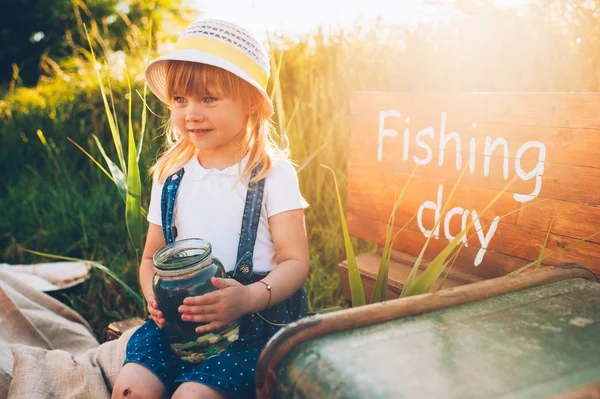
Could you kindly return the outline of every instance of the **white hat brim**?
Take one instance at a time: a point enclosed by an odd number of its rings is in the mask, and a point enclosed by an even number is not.
[[[148,85],[154,94],[164,103],[169,104],[169,100],[166,96],[166,69],[167,61],[186,61],[206,64],[218,67],[228,71],[246,81],[256,88],[262,95],[269,107],[270,111],[269,118],[273,113],[273,105],[268,95],[264,89],[259,83],[243,70],[232,63],[211,53],[192,49],[181,49],[157,58],[148,64],[145,70],[145,75]]]

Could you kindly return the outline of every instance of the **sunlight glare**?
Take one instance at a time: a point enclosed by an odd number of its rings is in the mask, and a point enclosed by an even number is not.
[[[369,25],[380,19],[383,23],[403,25],[411,28],[420,23],[434,22],[448,17],[453,1],[447,0],[438,0],[434,2],[423,0],[327,0],[304,0],[300,2],[285,0],[262,0],[258,1],[228,0],[217,1],[211,0],[194,0],[196,8],[206,17],[213,18],[222,18],[241,25],[258,33],[271,32],[278,32],[295,35],[300,35],[316,30],[319,26],[351,28],[356,25]],[[525,5],[532,0],[494,0],[495,5],[502,8],[517,8]]]

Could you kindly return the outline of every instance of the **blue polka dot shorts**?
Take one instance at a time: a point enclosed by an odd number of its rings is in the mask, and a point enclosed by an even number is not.
[[[135,332],[128,342],[124,364],[137,363],[147,368],[160,379],[167,391],[172,394],[182,382],[194,382],[209,386],[236,398],[255,398],[255,369],[260,353],[270,338],[278,331],[280,327],[269,324],[256,314],[244,315],[240,320],[240,337],[229,345],[224,353],[198,364],[189,363],[180,359],[172,352],[165,333],[150,319]],[[287,324],[305,316],[307,312],[307,296],[303,288],[287,300],[260,313],[268,321],[278,324]]]

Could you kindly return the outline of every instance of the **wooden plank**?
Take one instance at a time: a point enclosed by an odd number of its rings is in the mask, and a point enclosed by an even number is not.
[[[600,207],[587,206],[563,201],[548,200],[543,202],[533,203],[530,207],[518,213],[517,225],[522,227],[545,231],[549,231],[551,222],[552,224],[551,231],[557,234],[580,239],[591,235],[600,232],[600,226],[597,224],[600,219]],[[589,238],[589,241],[600,243],[600,235]]]
[[[367,302],[370,302],[376,283],[377,269],[379,265],[379,257],[374,254],[366,253],[357,256],[357,262]],[[396,268],[392,266],[390,269],[390,274],[388,282],[388,288],[386,296],[386,300],[397,299],[401,292],[403,285],[400,280],[396,278]],[[348,266],[346,261],[342,261],[338,266],[342,284],[341,286],[343,298],[351,301],[351,295],[348,276]]]
[[[474,266],[473,262],[479,248],[470,246],[462,249],[453,267],[459,270],[484,278],[489,278],[502,276],[527,264],[528,260],[499,253],[493,250],[486,250],[483,267]],[[348,227],[354,232],[353,236],[382,245],[384,241],[386,225],[378,220],[363,218],[348,212],[347,219]],[[416,256],[420,254],[426,240],[421,233],[411,229],[406,229],[398,234],[394,247],[398,250]],[[424,259],[431,260],[447,245],[447,241],[431,239],[424,254]]]
[[[529,141],[535,141],[547,143],[554,150],[546,152],[546,161],[553,163],[593,167],[600,168],[600,129],[578,129],[548,126],[535,126],[478,124],[474,128],[471,122],[448,120],[444,127],[447,134],[454,132],[461,132],[458,145],[455,140],[450,140],[444,146],[440,141],[440,133],[436,134],[434,139],[426,140],[433,151],[434,158],[439,165],[439,153],[440,147],[444,153],[444,165],[456,165],[456,152],[460,153],[463,166],[469,158],[470,140],[475,138],[477,145],[476,149],[481,153],[485,148],[487,139],[490,145],[497,139],[505,138],[509,144],[507,147],[509,158],[514,162],[516,150]],[[400,136],[394,139],[386,139],[384,149],[391,154],[402,154],[404,129],[410,126],[433,126],[439,133],[440,125],[431,124],[432,120],[411,118],[408,125],[402,120],[391,120],[386,123],[386,128],[397,130]],[[363,148],[368,151],[374,151],[374,142],[368,137],[360,135],[352,138],[352,147],[357,148]],[[379,123],[372,117],[358,120],[356,131],[366,130],[374,123]],[[504,147],[500,146],[494,148],[493,155],[499,157]],[[415,142],[409,142],[413,147]],[[417,129],[412,134],[416,134]]]
[[[547,231],[535,230],[518,225],[508,224],[502,224],[488,242],[486,248],[532,261],[537,259],[543,245]],[[581,239],[557,234],[552,228],[544,255],[548,255],[561,250],[545,263],[553,264],[572,261],[591,266],[600,264],[600,234],[583,242],[576,243]],[[348,208],[348,214],[367,220],[372,219],[377,219],[379,207],[364,206],[364,203],[355,203],[361,199],[360,194],[356,194],[351,197]],[[443,224],[439,227],[440,241],[446,244],[440,246],[440,250],[456,235],[461,231],[461,218],[454,217],[448,225],[448,232]],[[422,235],[416,219],[407,224],[409,215],[404,212],[399,211],[395,231],[403,228]],[[469,247],[477,249],[482,247],[481,237],[471,230],[468,241]],[[422,223],[425,228],[432,230],[435,224],[433,211],[423,214]],[[352,235],[360,236],[365,226],[359,223],[355,225],[348,224]],[[382,235],[375,241],[382,245],[385,241],[385,235],[386,222],[382,222],[378,229]],[[489,237],[489,226],[483,218],[481,224],[483,235]],[[367,199],[373,204],[373,196]],[[424,236],[421,243],[425,242]]]
[[[398,298],[405,283],[411,271],[415,258],[410,258],[397,252],[393,255],[396,260],[390,260],[388,279],[389,283],[386,298],[389,300]],[[369,302],[374,290],[381,258],[381,254],[366,253],[357,256],[357,262],[367,302]],[[452,288],[481,280],[472,276],[467,276],[455,271],[451,271],[442,288],[445,289]],[[348,265],[346,260],[338,265],[342,283],[342,293],[345,298],[351,300],[351,295],[348,280]],[[440,277],[434,287],[436,289],[442,280]],[[420,276],[423,267],[416,273]],[[423,265],[429,264],[426,260]]]
[[[462,272],[456,269],[450,268],[445,271],[448,277],[462,285],[481,281],[482,279],[471,274]],[[392,249],[391,252],[391,259],[396,262],[401,263],[407,265],[411,267],[416,263],[417,256],[413,256],[408,254],[407,253]],[[422,258],[419,268],[425,270],[429,266],[430,262]],[[381,256],[381,250],[380,253]]]
[[[499,225],[512,224],[527,229],[536,230],[545,233],[549,230],[552,221],[551,233],[558,235],[577,239],[581,239],[600,232],[597,222],[600,218],[600,208],[596,207],[549,199],[529,204],[518,204],[513,201],[510,194],[504,193],[495,204],[492,210],[482,215],[483,208],[479,209],[474,208],[494,199],[495,191],[459,185],[456,189],[454,196],[448,204],[448,211],[459,205],[470,212],[475,209],[483,223],[488,223],[497,216],[501,217]],[[362,191],[355,191],[355,185],[350,185],[350,193],[348,201],[348,211],[365,217],[377,219],[391,214],[396,194],[402,190],[404,182],[392,188],[383,184],[380,190],[375,189],[377,182],[370,180],[362,183]],[[421,204],[420,198],[430,198],[436,202],[437,192],[439,186],[436,181],[413,178],[410,183],[396,215],[396,227],[402,227],[414,216]],[[454,236],[462,229],[462,217],[454,214],[449,221],[449,230]],[[434,210],[426,209],[422,214],[423,224],[430,227],[434,225]],[[445,204],[452,188],[451,185],[445,185],[440,210]],[[600,243],[600,234],[586,239],[592,242]],[[442,230],[446,214],[440,212]],[[394,181],[394,174],[390,179],[382,178],[383,182]],[[406,177],[398,177],[398,180],[406,180]],[[472,220],[471,216],[467,218],[468,222]]]
[[[538,183],[542,186],[537,198],[550,198],[559,196],[566,201],[600,206],[600,195],[596,187],[589,182],[600,182],[600,168],[593,168],[573,165],[555,164],[545,162],[541,184],[534,179],[526,181],[518,179],[508,187],[507,192],[526,195],[533,193]],[[457,181],[461,173],[453,167],[447,168],[439,167],[436,163],[415,168],[414,163],[398,161],[390,156],[385,157],[380,163],[375,155],[368,157],[368,148],[351,148],[349,156],[350,170],[356,169],[370,172],[372,177],[377,176],[384,172],[391,172],[402,175],[409,175],[414,172],[415,176],[432,179],[438,179],[453,183]],[[502,168],[503,163],[499,157],[491,157],[489,175],[485,176],[481,167],[471,174],[469,170],[464,174],[460,182],[465,185],[498,190],[503,189],[515,173],[504,174]],[[533,160],[529,157],[527,162],[523,162],[523,169],[529,171],[533,169],[529,166]],[[370,154],[376,154],[375,150]],[[451,160],[450,165],[454,164]]]
[[[473,235],[459,257],[462,268],[484,276],[500,275],[536,259],[550,228],[547,253],[557,252],[546,263],[578,262],[600,272],[600,235],[559,252],[584,237],[600,231],[600,94],[441,93],[356,93],[351,98],[352,117],[348,175],[348,221],[353,235],[383,244],[385,229],[394,201],[411,172],[415,176],[396,215],[396,226],[404,226],[414,215],[418,216],[401,235],[397,248],[415,256],[419,253],[428,231],[434,226],[434,215],[440,219],[439,238],[433,239],[427,253],[429,258],[442,249],[470,218],[483,225],[482,234]],[[439,212],[462,169],[466,170],[449,205],[452,218]],[[512,177],[515,181],[484,216],[478,215]],[[489,227],[492,219],[508,214],[496,223],[497,231]]]
[[[352,122],[368,117],[371,110],[399,109],[403,118],[418,119],[439,120],[441,113],[446,112],[449,120],[465,121],[469,123],[514,125],[559,127],[580,129],[584,128],[600,129],[600,120],[597,113],[600,108],[600,93],[578,93],[574,94],[560,93],[416,93],[354,92],[351,97],[351,108]]]
[[[476,267],[474,261],[482,246],[477,245],[477,237],[472,237],[469,241],[469,246],[462,249],[454,266],[458,269],[486,278],[503,276],[537,259],[545,238],[545,233],[532,231],[509,225],[507,229],[500,229],[496,233],[500,235],[497,240],[492,240],[483,256],[482,263]],[[547,265],[557,265],[563,263],[578,263],[592,270],[595,274],[600,275],[600,243],[583,242],[566,249],[564,247],[573,243],[575,240],[550,234],[545,255],[556,253],[542,262]],[[386,224],[378,220],[367,218],[348,212],[347,218],[348,226],[354,236],[383,245],[385,241]],[[423,234],[411,223],[408,228],[400,232],[395,242],[394,249],[417,256],[427,241]],[[449,241],[443,238],[437,239],[431,239],[425,252],[425,259],[431,260],[446,247]]]
[[[600,274],[600,244],[593,242],[579,242],[578,244],[576,239],[557,235],[550,233],[544,254],[544,256],[551,256],[545,260],[545,263],[556,265],[563,263],[577,263],[585,266],[593,270],[596,274]],[[531,260],[536,260],[544,244],[547,233],[523,228],[517,226],[507,225],[498,230],[498,251],[503,253],[510,254],[523,258]]]
[[[599,205],[600,197],[587,183],[600,180],[600,129],[586,129],[559,128],[552,115],[557,112],[555,108],[570,110],[575,113],[569,120],[570,126],[577,126],[579,120],[599,119],[597,111],[589,116],[582,115],[582,109],[590,111],[588,103],[600,105],[600,95],[575,97],[567,95],[524,95],[527,99],[526,109],[532,108],[536,111],[525,112],[525,116],[547,113],[547,122],[541,127],[516,125],[504,117],[502,125],[479,124],[474,128],[471,122],[454,125],[453,119],[446,118],[446,122],[442,123],[435,104],[441,109],[443,100],[449,101],[455,97],[428,94],[430,107],[417,107],[408,93],[391,94],[366,94],[361,103],[359,95],[353,96],[353,111],[350,153],[350,166],[371,169],[375,171],[390,170],[396,173],[410,173],[414,167],[413,156],[423,160],[431,151],[431,160],[428,165],[419,167],[417,174],[431,178],[437,177],[452,181],[456,180],[460,169],[469,162],[474,166],[465,177],[464,184],[499,189],[503,187],[510,176],[515,175],[518,167],[523,173],[530,171],[540,159],[538,146],[524,151],[519,166],[515,161],[518,149],[528,142],[535,141],[546,147],[541,196],[551,197],[566,191],[573,191],[567,200]],[[503,107],[508,106],[507,101],[520,105],[524,100],[515,95],[458,95],[449,106],[456,107],[454,116],[470,120],[477,114],[480,104],[466,104],[465,100],[489,102],[489,108],[483,109],[486,114],[499,102]],[[395,130],[399,136],[379,139],[380,111],[406,109],[412,110],[403,113],[407,117],[397,118],[392,115],[382,121],[382,128]],[[461,161],[459,166],[456,162],[456,142],[451,140],[444,146],[442,168],[439,151],[443,126],[447,136],[457,130],[459,135]],[[535,178],[526,182],[518,180],[508,191],[530,194],[536,185]],[[429,148],[425,149],[417,145],[415,136],[419,128],[431,126],[433,137],[424,136],[422,140]],[[504,138],[508,154],[503,152],[504,144],[493,145],[493,139]],[[471,140],[480,140],[477,147],[469,157]],[[484,176],[485,163],[489,163],[489,175]],[[558,104],[551,108],[548,103],[548,97]],[[415,121],[411,113],[413,111],[422,118]],[[492,155],[487,162],[483,152],[488,152]],[[511,113],[520,112],[510,104]],[[404,141],[404,132],[408,132],[408,142]],[[486,150],[486,139],[488,135],[490,147]],[[537,105],[528,101],[540,101]],[[402,151],[407,143],[407,152]],[[570,151],[564,149],[573,145]],[[580,107],[578,101],[586,106]],[[378,153],[381,145],[380,160]],[[561,102],[567,104],[561,108]]]
[[[394,203],[406,184],[409,176],[385,172],[379,174],[377,179],[373,179],[371,171],[353,168],[350,172],[350,178],[348,183],[349,197],[349,205],[356,206],[372,207],[371,211],[383,218],[390,215]],[[453,185],[442,180],[413,177],[408,185],[401,203],[400,210],[410,218],[418,209],[425,198],[436,202],[440,183],[443,185],[442,196],[442,207],[446,203]],[[496,195],[497,191],[489,189],[463,185],[458,185],[456,190],[448,205],[449,210],[459,205],[465,209],[475,209],[480,213],[486,207],[481,204],[487,205]],[[492,219],[496,216],[509,215],[502,219],[506,223],[516,223],[519,214],[517,211],[521,208],[521,204],[514,201],[511,193],[505,193],[496,202],[492,211],[487,215],[487,219]],[[402,219],[400,223],[406,222]]]

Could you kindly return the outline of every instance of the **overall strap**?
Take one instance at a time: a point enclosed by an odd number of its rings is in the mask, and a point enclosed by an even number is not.
[[[250,284],[253,267],[253,254],[258,228],[264,191],[265,179],[255,182],[249,183],[246,198],[239,241],[236,264],[233,272],[232,277],[243,284]],[[254,178],[260,169],[261,164],[252,171],[250,179]]]
[[[166,244],[173,243],[175,238],[173,232],[173,218],[175,201],[179,185],[184,174],[184,167],[166,179],[162,189],[161,202],[161,211],[162,227],[165,243]]]

